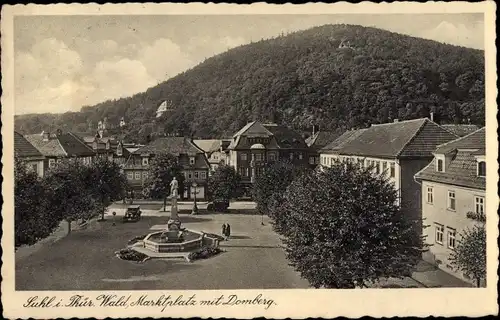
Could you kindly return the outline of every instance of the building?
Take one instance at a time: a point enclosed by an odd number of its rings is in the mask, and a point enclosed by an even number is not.
[[[52,134],[48,132],[43,132],[40,134],[36,134],[26,135],[25,137],[44,157],[44,173],[48,169],[55,167],[57,162],[59,162],[65,158],[71,158],[80,160],[85,164],[90,165],[95,157],[95,152],[85,144],[85,142],[76,135],[70,132],[64,133],[60,130],[57,130],[56,134]]]
[[[135,151],[130,155],[125,164],[124,169],[130,186],[136,190],[142,190],[148,177],[150,161],[157,155],[162,154],[170,154],[176,157],[183,169],[184,181],[184,190],[179,190],[179,193],[183,199],[192,199],[195,191],[197,199],[206,199],[207,193],[208,174],[210,166],[203,150],[198,147],[191,139],[184,137],[160,137]],[[192,186],[193,182],[197,184],[196,189]]]
[[[335,161],[339,159],[340,155],[340,151],[344,145],[355,139],[367,129],[358,129],[356,130],[349,130],[345,132],[340,136],[319,150],[320,158],[319,163],[324,166],[328,166],[332,165]]]
[[[316,131],[318,132],[313,132],[313,134],[305,140],[306,143],[309,148],[309,164],[314,167],[320,163],[320,150],[325,147],[329,144],[336,140],[340,135],[334,132],[322,131]]]
[[[44,160],[45,158],[39,150],[35,148],[32,144],[19,133],[14,131],[14,152],[15,156],[22,160],[26,163],[27,167],[38,174],[38,176],[43,177],[44,175]]]
[[[281,159],[286,159],[294,164],[308,166],[308,159],[309,149],[301,135],[291,129],[273,123],[269,124],[263,124],[257,121],[253,121],[246,125],[236,133],[234,134],[228,147],[229,153],[229,164],[234,167],[241,176],[243,185],[249,186],[262,171],[265,164],[271,162]]]
[[[171,101],[163,101],[158,107],[156,113],[156,118],[158,118],[162,117],[162,115],[168,112],[173,111],[173,106]]]
[[[433,152],[438,145],[456,139],[455,135],[444,129],[427,118],[419,119],[398,122],[372,125],[371,127],[346,133],[337,139],[337,146],[333,145],[335,151],[328,151],[328,147],[324,148],[320,156],[322,165],[329,166],[336,160],[353,162],[372,169],[375,175],[383,174],[392,182],[398,193],[398,200],[402,210],[410,216],[416,218],[421,218],[421,187],[414,179],[414,175],[428,164],[433,158]]]
[[[216,170],[219,166],[228,164],[228,160],[229,154],[227,148],[229,145],[230,141],[226,140],[202,139],[197,140],[192,140],[198,147],[204,151],[207,158],[210,164],[210,170],[212,171]]]
[[[421,200],[424,223],[430,226],[423,231],[427,242],[430,246],[430,250],[424,254],[424,259],[439,266],[443,270],[469,282],[472,280],[461,273],[454,270],[450,264],[450,254],[459,239],[459,234],[468,228],[482,222],[470,219],[471,215],[484,215],[486,211],[485,194],[486,187],[485,136],[485,127],[472,133],[447,143],[438,146],[433,153],[434,157],[429,164],[415,175],[415,179],[421,183],[422,196]]]
[[[85,142],[85,144],[92,149],[95,153],[97,158],[102,159],[107,159],[110,161],[115,162],[123,166],[130,155],[129,150],[125,147],[123,142],[112,137],[103,137],[98,133],[94,136],[84,136],[80,138]]]

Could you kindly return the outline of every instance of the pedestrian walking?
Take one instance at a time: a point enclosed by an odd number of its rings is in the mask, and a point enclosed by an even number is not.
[[[226,238],[226,225],[225,222],[222,226],[222,235],[224,238],[225,240]]]
[[[228,240],[230,236],[231,232],[231,228],[229,224],[227,224],[226,227],[226,240]]]

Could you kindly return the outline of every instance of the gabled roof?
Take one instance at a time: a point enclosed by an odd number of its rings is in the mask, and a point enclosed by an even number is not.
[[[486,178],[477,176],[477,164],[476,155],[484,155],[485,147],[486,143],[485,138],[485,130],[482,128],[468,135],[438,146],[435,153],[445,153],[454,152],[448,166],[445,168],[445,172],[437,172],[434,158],[428,166],[427,166],[415,175],[416,179],[436,182],[485,190],[486,186]]]
[[[356,130],[350,130],[345,132],[340,136],[336,139],[328,144],[319,151],[322,153],[337,153],[344,145],[348,143],[352,140],[355,139],[365,131],[368,129],[358,129]]]
[[[263,126],[261,123],[257,121],[253,121],[253,122],[248,123],[236,133],[233,136],[233,138],[244,135],[247,136],[268,136],[273,134]]]
[[[431,157],[434,149],[438,145],[457,138],[457,136],[444,129],[435,123],[426,118],[390,123],[373,125],[365,130],[357,137],[344,144],[339,150],[339,154],[389,158],[406,157]]]
[[[460,137],[467,135],[479,129],[480,129],[480,127],[476,125],[464,124],[444,124],[440,126],[442,127],[454,134]]]
[[[436,149],[434,153],[443,154],[451,152],[455,150],[462,149],[468,149],[472,150],[485,149],[485,127],[468,134],[467,135],[440,145]]]
[[[14,132],[14,148],[15,154],[19,156],[20,157],[43,157],[39,150],[34,147],[30,142],[19,133],[18,132]]]
[[[334,132],[324,131],[319,131],[312,135],[305,140],[307,146],[313,149],[318,150],[326,146],[340,136],[339,135],[339,134]]]
[[[278,148],[283,149],[308,149],[307,145],[301,135],[295,131],[287,127],[275,124],[263,124],[262,126],[270,132],[275,139],[277,144]]]
[[[222,142],[222,140],[208,139],[197,139],[192,141],[201,149],[206,153],[211,153],[219,150],[221,146]]]
[[[37,134],[27,135],[26,138],[29,142],[45,156],[63,157],[70,156],[91,156],[95,154],[93,150],[85,144],[85,142],[75,135],[71,133],[63,133],[59,135],[50,134],[48,140],[44,142],[43,134]]]
[[[189,138],[183,137],[160,137],[147,145],[140,148],[133,153],[138,154],[146,153],[159,154],[171,154],[177,156],[183,154],[194,155],[198,153],[204,153],[204,151],[194,144]]]

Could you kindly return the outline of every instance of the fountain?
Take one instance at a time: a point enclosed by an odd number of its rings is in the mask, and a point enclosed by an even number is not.
[[[173,258],[182,257],[187,259],[189,253],[205,247],[219,248],[219,239],[212,235],[208,235],[203,232],[183,228],[178,213],[178,207],[177,203],[178,195],[178,182],[175,177],[170,184],[170,196],[168,197],[171,201],[171,205],[170,216],[166,226],[163,230],[150,233],[141,241],[132,246],[132,249],[145,254],[151,257],[162,258]]]

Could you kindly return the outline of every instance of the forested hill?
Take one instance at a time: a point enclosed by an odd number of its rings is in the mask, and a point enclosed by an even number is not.
[[[126,133],[129,139],[144,139],[149,133],[181,131],[200,137],[216,137],[232,134],[249,121],[256,119],[287,124],[299,130],[308,130],[314,123],[324,130],[341,130],[400,119],[408,119],[426,116],[432,111],[439,115],[442,122],[484,124],[484,51],[449,45],[372,28],[348,25],[327,25],[238,47],[208,59],[197,66],[146,91],[128,98],[104,102],[94,106],[82,108],[80,112],[57,115],[28,115],[16,117],[16,128],[25,133],[57,128],[82,132],[95,125],[106,116],[110,123],[117,124],[122,116],[127,122]],[[175,110],[155,122],[155,111],[162,100],[171,100]]]

